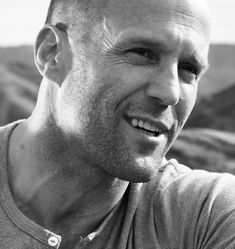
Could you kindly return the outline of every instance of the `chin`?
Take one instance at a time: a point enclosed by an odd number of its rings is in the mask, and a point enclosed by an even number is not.
[[[151,181],[156,175],[156,173],[152,175],[146,175],[136,176],[132,176],[128,179],[125,180],[131,183],[143,183]]]
[[[155,171],[149,171],[139,172],[135,172],[135,174],[133,174],[129,177],[128,181],[134,183],[139,183],[143,182],[142,183],[151,181],[154,177],[155,178],[158,172],[158,169],[153,170]]]
[[[140,165],[139,161],[137,164],[136,162],[128,167],[129,168],[123,171],[124,172],[119,172],[118,176],[116,173],[116,177],[120,178],[119,179],[127,181],[133,183],[149,182],[150,181],[155,177],[156,177],[159,168],[161,164],[159,161],[155,161],[153,165],[153,163],[150,164],[145,162],[144,165],[142,162]]]

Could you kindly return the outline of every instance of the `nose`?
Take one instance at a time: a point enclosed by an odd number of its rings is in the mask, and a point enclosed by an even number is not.
[[[181,89],[180,89],[178,73],[178,68],[177,63],[171,63],[173,64],[168,64],[163,66],[157,70],[155,69],[147,85],[146,92],[146,93],[149,97],[156,98],[159,102],[160,104],[169,106],[170,105],[175,105],[179,102]]]

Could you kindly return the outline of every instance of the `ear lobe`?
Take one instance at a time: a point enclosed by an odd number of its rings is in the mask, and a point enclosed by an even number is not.
[[[65,77],[61,74],[65,71],[63,67],[65,66],[61,58],[60,54],[63,53],[63,49],[65,48],[64,43],[67,43],[67,36],[65,32],[52,25],[45,25],[38,35],[35,45],[34,49],[34,53],[35,63],[39,71],[43,77],[46,77],[58,83],[61,83],[63,77]]]

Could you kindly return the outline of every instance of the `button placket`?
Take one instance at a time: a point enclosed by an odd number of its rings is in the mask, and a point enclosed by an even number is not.
[[[48,239],[48,245],[51,247],[58,249],[60,245],[61,241],[61,238],[57,236],[53,235],[51,235]]]

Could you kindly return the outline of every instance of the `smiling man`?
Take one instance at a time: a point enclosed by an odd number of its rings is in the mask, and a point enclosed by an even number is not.
[[[207,67],[210,29],[207,10],[203,0],[95,0],[53,0],[50,6],[45,27],[39,33],[35,47],[35,62],[43,78],[39,92],[36,108],[29,119],[10,124],[0,129],[0,177],[1,207],[0,211],[1,223],[0,248],[8,249],[54,248],[69,249],[84,248],[103,249],[107,248],[132,249],[171,249],[229,249],[235,248],[235,177],[228,174],[218,174],[201,171],[193,171],[174,160],[166,160],[165,155],[181,130],[194,106],[197,92],[198,81]]]

